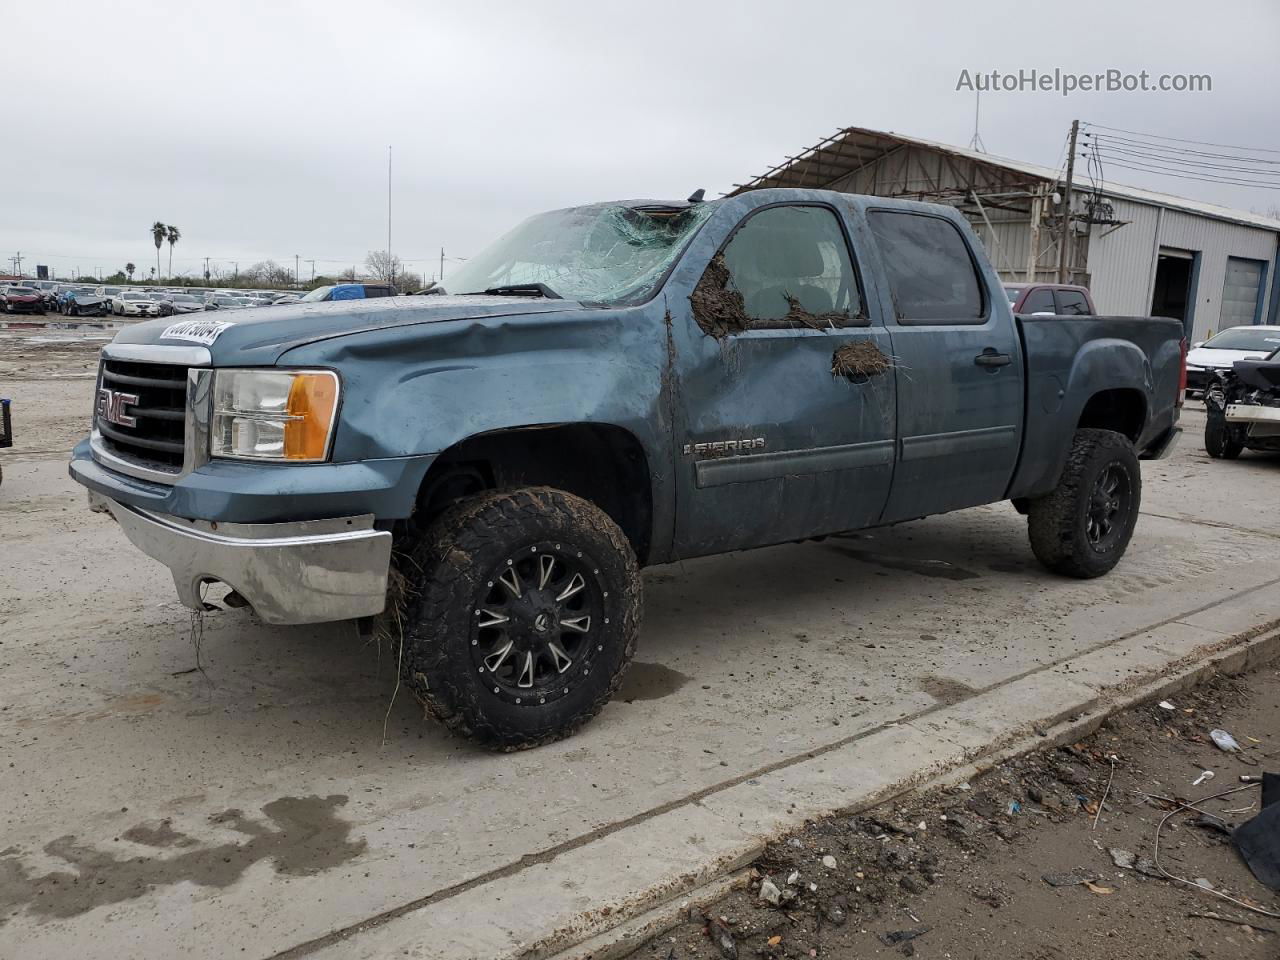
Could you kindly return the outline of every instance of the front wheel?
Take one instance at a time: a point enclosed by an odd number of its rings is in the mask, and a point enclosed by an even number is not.
[[[1068,458],[1057,487],[1049,495],[1030,501],[1028,508],[1028,531],[1032,549],[1040,563],[1056,573],[1081,578],[1094,578],[1109,572],[1123,556],[1136,525],[1141,499],[1141,472],[1132,442],[1118,432],[1096,429],[1080,429],[1075,432]]]
[[[384,633],[403,636],[403,679],[431,715],[455,732],[499,750],[525,749],[569,736],[598,713],[615,692],[636,648],[642,603],[638,563],[624,534],[609,516],[588,501],[552,488],[527,488],[479,496],[455,506],[433,523],[395,564],[404,581],[404,600],[392,597],[383,620]]]
[[[1233,460],[1238,458],[1245,447],[1239,440],[1236,432],[1226,420],[1221,408],[1211,406],[1208,411],[1204,435],[1204,444],[1206,451],[1212,458]]]

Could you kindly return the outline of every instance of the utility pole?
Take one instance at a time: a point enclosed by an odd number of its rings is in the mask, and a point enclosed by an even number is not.
[[[1071,205],[1073,186],[1074,165],[1079,127],[1078,119],[1073,121],[1070,132],[1066,173],[1066,184],[1061,206],[1061,223],[1058,276],[1058,283],[1063,284],[1067,283],[1071,234]]]
[[[394,284],[394,262],[392,252],[392,146],[388,145],[387,210],[387,254],[389,282]]]
[[[299,286],[300,272],[300,256],[295,253],[295,286]]]
[[[315,269],[316,260],[312,259],[308,261],[311,267],[311,281],[314,282],[316,276]]]
[[[210,279],[210,258],[206,256],[204,259],[205,263],[204,270],[204,279],[207,284]]]
[[[440,256],[440,260],[439,283],[443,284],[444,276],[444,266],[445,254],[444,249],[442,246]]]

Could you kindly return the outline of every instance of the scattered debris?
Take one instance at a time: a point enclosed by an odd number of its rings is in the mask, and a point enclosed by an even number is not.
[[[713,918],[708,925],[706,932],[726,960],[738,960],[738,951],[734,935],[722,918]]]
[[[891,931],[880,935],[880,940],[887,946],[893,946],[909,942],[929,932],[932,927],[922,926],[903,930]]]
[[[1168,711],[1173,711],[1177,708],[1169,701],[1165,700],[1166,701],[1162,701],[1157,705],[1162,709]]]
[[[1241,747],[1231,734],[1224,730],[1218,729],[1210,730],[1210,737],[1216,746],[1222,750],[1228,752],[1236,752],[1240,751]]]
[[[1214,815],[1205,813],[1200,815],[1196,820],[1192,821],[1193,826],[1204,828],[1217,832],[1229,837],[1234,833],[1234,828],[1223,819]]]
[[[782,891],[766,876],[761,882],[759,890],[759,895],[760,899],[775,906],[780,905],[782,898]]]
[[[1109,895],[1114,893],[1114,889],[1109,887],[1103,886],[1087,880],[1083,885],[1091,892],[1098,895]]]
[[[1108,852],[1115,866],[1124,869],[1134,869],[1136,865],[1136,855],[1132,852],[1116,848],[1110,848]]]
[[[824,855],[821,861],[823,866],[828,869],[834,870],[837,866],[837,862],[834,856],[828,855]]]
[[[1215,774],[1213,771],[1205,770],[1192,782],[1191,786],[1199,786],[1203,783],[1214,778]]]

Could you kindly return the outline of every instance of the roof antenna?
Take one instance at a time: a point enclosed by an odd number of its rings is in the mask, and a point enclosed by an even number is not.
[[[687,202],[694,204],[703,202],[705,195],[705,189],[699,188],[687,198]]]
[[[979,128],[980,104],[980,91],[975,90],[975,101],[974,132],[969,144],[969,148],[974,151],[986,153],[985,145],[980,137]]]

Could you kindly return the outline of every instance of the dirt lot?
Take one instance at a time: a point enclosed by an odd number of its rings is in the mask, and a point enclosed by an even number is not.
[[[130,547],[109,519],[85,511],[83,491],[66,476],[66,452],[87,430],[98,338],[0,333],[0,394],[13,397],[17,446],[0,454],[0,773],[0,957],[381,957],[404,954],[442,958],[519,956],[537,942],[541,956],[754,859],[762,844],[804,821],[963,764],[1041,717],[1066,717],[1275,619],[1280,575],[1280,521],[1259,496],[1274,487],[1280,458],[1248,455],[1232,465],[1208,460],[1198,442],[1199,414],[1187,412],[1188,439],[1171,460],[1144,464],[1143,517],[1128,556],[1112,575],[1090,583],[1047,577],[1029,556],[1024,519],[1002,504],[845,537],[646,570],[646,615],[638,656],[621,693],[580,736],[525,754],[498,757],[475,750],[424,720],[396,685],[393,661],[344,624],[272,629],[241,609],[214,613],[196,630],[165,570]],[[912,942],[930,952],[950,918],[1023,935],[1017,911],[973,901],[959,864],[939,853],[939,880],[928,895],[958,898],[920,918],[935,930]],[[1105,896],[1077,888],[1038,890],[1046,871],[1107,865],[1070,845],[1022,878],[1000,877],[1001,894],[1081,900],[1118,927],[1129,886]],[[1066,815],[1028,813],[1009,819],[1018,852],[1038,842],[1030,825]],[[864,926],[874,935],[914,925],[884,903]],[[1248,889],[1212,860],[1195,875]],[[1116,778],[1128,798],[1141,786],[1123,768]],[[1101,767],[1085,759],[1091,798]]]
[[[1055,960],[1095,957],[1161,960],[1271,960],[1280,955],[1280,919],[1254,914],[1209,893],[1163,879],[1152,861],[1156,824],[1175,807],[1161,796],[1189,802],[1240,786],[1238,775],[1280,769],[1280,672],[1272,665],[1246,678],[1220,678],[1177,698],[1169,710],[1151,704],[1114,716],[1097,734],[1066,748],[1040,752],[1007,763],[971,782],[849,817],[824,818],[778,841],[756,862],[749,888],[690,911],[694,918],[647,944],[635,958],[824,957],[836,960],[897,956]],[[1172,818],[1162,831],[1160,864],[1166,871],[1279,914],[1280,896],[1256,881],[1222,832],[1193,825],[1198,815],[1190,811]],[[1259,786],[1245,786],[1236,794],[1200,805],[1233,826],[1258,812]],[[1246,747],[1241,755],[1225,753],[1213,745],[1207,732],[1226,728]]]

